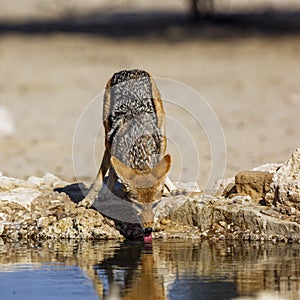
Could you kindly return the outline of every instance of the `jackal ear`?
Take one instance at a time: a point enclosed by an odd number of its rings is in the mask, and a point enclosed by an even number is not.
[[[113,156],[111,158],[111,163],[115,170],[119,178],[124,182],[132,182],[135,176],[135,174],[133,170],[128,166],[122,163],[117,157]]]
[[[170,169],[171,165],[171,155],[168,154],[163,157],[163,158],[159,163],[154,166],[151,172],[151,174],[157,178],[159,180],[163,180],[167,175]]]

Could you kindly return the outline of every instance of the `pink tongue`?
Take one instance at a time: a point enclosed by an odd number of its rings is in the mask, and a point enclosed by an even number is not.
[[[152,243],[152,235],[150,234],[146,236],[144,236],[144,242],[147,243]]]

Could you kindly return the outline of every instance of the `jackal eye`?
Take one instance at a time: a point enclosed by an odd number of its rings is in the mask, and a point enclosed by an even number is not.
[[[137,196],[135,195],[130,195],[131,200],[137,200]]]
[[[133,201],[137,202],[138,200],[138,196],[135,194],[129,192],[129,197],[131,201]]]

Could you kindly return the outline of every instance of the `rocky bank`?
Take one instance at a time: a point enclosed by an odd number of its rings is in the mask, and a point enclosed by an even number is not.
[[[193,184],[178,184],[178,189],[165,197],[154,207],[156,225],[154,237],[159,238],[198,238],[221,239],[268,240],[275,242],[300,242],[300,148],[295,150],[290,159],[281,164],[268,164],[252,170],[241,171],[233,178],[221,180],[216,184],[216,193],[207,193],[196,190]],[[30,177],[26,180],[17,179],[4,176],[0,172],[0,237],[8,239],[31,239],[38,240],[53,239],[57,240],[62,239],[112,239],[137,238],[141,236],[141,230],[137,213],[131,203],[118,198],[102,197],[92,209],[86,209],[77,205],[87,192],[87,188],[81,183],[70,184],[49,173],[42,178]]]

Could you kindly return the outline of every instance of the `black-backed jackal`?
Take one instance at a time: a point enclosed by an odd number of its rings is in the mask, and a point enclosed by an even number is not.
[[[165,153],[166,147],[165,124],[165,115],[160,94],[153,78],[144,70],[124,70],[114,74],[107,84],[103,102],[103,121],[105,129],[105,150],[101,165],[96,178],[86,197],[80,204],[86,207],[92,206],[101,188],[103,180],[109,169],[109,174],[107,184],[108,188],[111,192],[118,178],[119,178],[128,194],[129,200],[140,203],[142,207],[141,216],[141,224],[147,237],[151,240],[151,234],[154,215],[152,209],[153,203],[161,198],[166,179],[171,165],[171,156]],[[173,189],[172,184],[168,178],[167,190]]]

